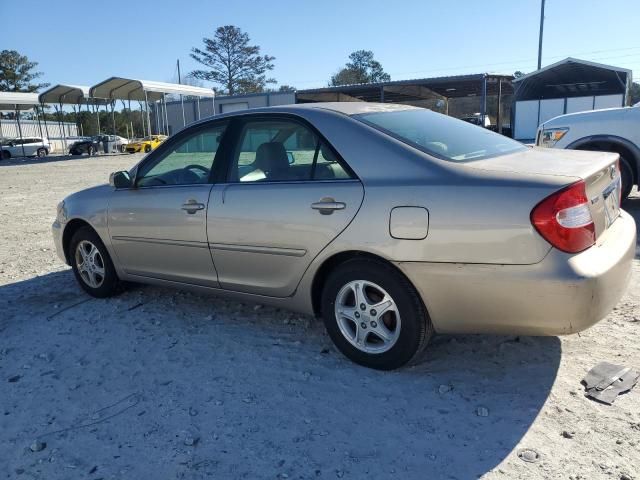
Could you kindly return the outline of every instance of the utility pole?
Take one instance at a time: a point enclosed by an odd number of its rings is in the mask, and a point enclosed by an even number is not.
[[[184,108],[184,99],[182,94],[181,93],[180,98],[180,99],[182,111],[183,124],[183,128],[186,127],[186,120]],[[178,58],[177,61],[177,65],[178,83],[181,84],[181,80],[180,63]],[[165,110],[166,108],[166,102],[165,104]]]
[[[541,7],[540,22],[539,39],[538,58],[537,69],[539,70],[541,69],[542,53],[543,36],[544,20],[545,0],[541,0]]]

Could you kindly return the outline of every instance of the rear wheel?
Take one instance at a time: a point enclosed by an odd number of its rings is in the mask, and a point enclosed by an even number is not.
[[[93,146],[89,146],[88,149],[88,154],[89,156],[93,156],[95,153],[95,148]]]
[[[120,151],[121,153],[125,153],[126,151],[126,147],[124,144],[120,146]]]
[[[44,148],[39,148],[37,151],[37,156],[41,158],[46,156],[47,154],[47,150]]]
[[[2,153],[1,158],[5,160],[10,159],[11,157],[11,155],[9,151],[4,151],[3,149]]]
[[[89,295],[99,298],[110,297],[120,292],[120,282],[110,257],[106,248],[96,232],[89,227],[82,227],[75,232],[70,242],[68,256],[76,279],[80,285]]]
[[[389,370],[401,367],[419,356],[433,334],[433,327],[427,312],[416,290],[406,278],[393,267],[381,261],[365,259],[354,259],[341,264],[329,275],[322,292],[322,316],[329,335],[339,350],[352,361],[371,368]]]

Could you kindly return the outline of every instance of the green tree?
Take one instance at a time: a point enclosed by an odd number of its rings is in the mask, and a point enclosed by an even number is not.
[[[260,55],[260,46],[250,45],[250,37],[236,26],[228,25],[217,28],[213,38],[203,38],[204,49],[193,47],[190,57],[208,68],[206,69],[192,71],[190,75],[198,79],[210,81],[223,87],[224,93],[231,95],[239,93],[255,93],[264,91],[266,84],[275,83],[275,80],[266,76],[267,72],[273,70],[275,57],[267,55]]]
[[[373,51],[359,50],[349,54],[349,62],[333,76],[331,78],[329,85],[334,86],[363,83],[373,83],[391,81],[390,75],[385,72],[380,62],[374,59]]]
[[[0,91],[15,92],[35,92],[41,88],[49,86],[49,83],[31,83],[35,80],[43,75],[42,73],[34,70],[39,63],[30,61],[27,57],[14,50],[2,50],[0,53]]]
[[[292,86],[288,85],[284,84],[286,85],[280,85],[278,89],[278,92],[295,92],[296,90],[296,88]]]
[[[521,77],[525,75],[525,73],[521,71],[518,70],[513,73],[513,77],[516,79]]]

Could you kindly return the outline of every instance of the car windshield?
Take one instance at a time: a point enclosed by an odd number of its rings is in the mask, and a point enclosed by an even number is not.
[[[528,150],[524,145],[504,136],[460,120],[425,109],[409,109],[397,111],[358,114],[353,117],[406,143],[433,156],[450,161],[460,162],[483,159]]]

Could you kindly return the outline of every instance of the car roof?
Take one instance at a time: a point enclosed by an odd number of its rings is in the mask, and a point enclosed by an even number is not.
[[[326,102],[312,103],[289,105],[288,107],[293,110],[304,109],[322,109],[329,110],[349,115],[355,115],[365,113],[383,112],[413,109],[418,108],[412,106],[400,104],[367,102],[358,102]]]

